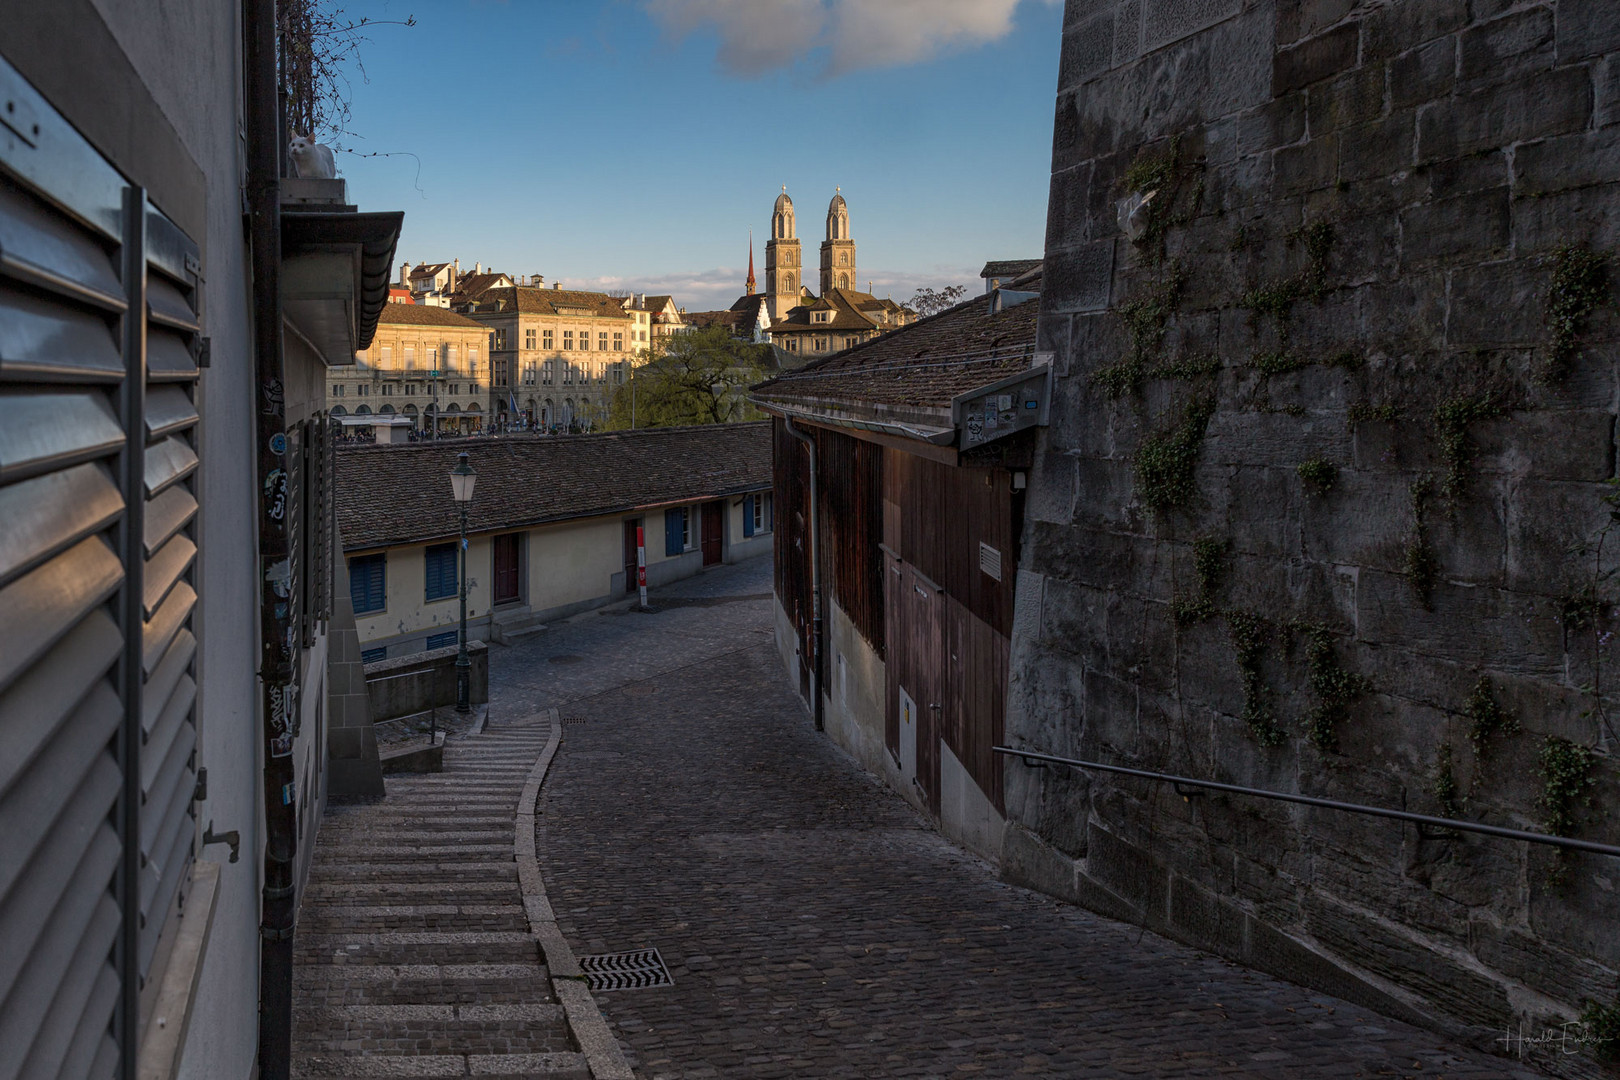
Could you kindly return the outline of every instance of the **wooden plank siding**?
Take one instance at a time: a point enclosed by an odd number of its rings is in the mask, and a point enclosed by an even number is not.
[[[841,609],[880,658],[885,657],[883,561],[879,545],[883,539],[882,506],[884,447],[840,433],[821,429],[816,431],[819,453],[823,543],[823,580],[831,585],[832,594]]]
[[[809,701],[812,648],[810,637],[813,607],[810,569],[809,498],[809,469],[807,448],[787,432],[784,422],[780,418],[773,420],[773,478],[775,521],[774,570],[776,594],[788,619],[794,628],[799,643],[799,692],[804,700]]]

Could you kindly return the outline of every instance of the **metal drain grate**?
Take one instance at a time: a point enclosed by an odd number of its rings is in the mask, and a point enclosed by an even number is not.
[[[572,716],[574,717],[564,717],[560,720],[563,725],[577,725],[587,723],[586,717]]]
[[[578,962],[585,976],[588,987],[592,992],[641,989],[673,985],[673,981],[656,948],[624,953],[580,956]]]

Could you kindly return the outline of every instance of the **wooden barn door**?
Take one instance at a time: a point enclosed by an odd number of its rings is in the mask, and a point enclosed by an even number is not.
[[[495,536],[493,546],[493,600],[496,605],[521,601],[521,553],[520,548],[521,534],[511,533]]]
[[[702,565],[707,566],[720,564],[723,555],[722,536],[725,505],[723,501],[712,501],[702,505],[701,531]]]
[[[907,566],[904,598],[907,609],[905,617],[906,650],[909,654],[905,667],[908,683],[902,687],[915,705],[916,719],[916,780],[932,813],[938,815],[940,800],[939,792],[941,719],[945,687],[944,598],[939,587],[913,567]]]

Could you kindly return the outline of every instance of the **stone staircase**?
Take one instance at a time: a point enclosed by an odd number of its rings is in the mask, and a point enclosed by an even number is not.
[[[517,606],[496,611],[492,617],[491,632],[491,639],[502,645],[509,645],[545,630],[546,626],[540,619],[539,615],[533,612],[526,606]]]
[[[514,815],[524,783],[550,732],[547,725],[513,726],[447,741],[442,773],[388,776],[386,799],[373,805],[333,807],[323,824],[297,930],[294,1006],[293,1076],[392,1078],[424,1076],[539,1077],[557,1080],[590,1080],[590,1070],[572,1035],[525,915],[514,856]]]

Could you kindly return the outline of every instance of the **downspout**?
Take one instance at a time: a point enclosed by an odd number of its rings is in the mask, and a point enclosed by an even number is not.
[[[817,445],[814,438],[795,427],[792,419],[784,417],[785,430],[793,437],[805,444],[809,457],[809,509],[812,609],[812,664],[814,675],[813,712],[816,731],[824,730],[824,661],[824,630],[820,572],[820,526],[818,508],[818,464]]]
[[[290,1075],[296,834],[296,797],[292,759],[287,743],[296,711],[295,646],[290,631],[289,565],[283,339],[280,282],[281,254],[280,178],[282,125],[278,98],[276,0],[244,0],[245,120],[248,146],[246,194],[251,250],[255,380],[255,486],[258,502],[258,544],[260,583],[260,699],[265,822],[259,1002],[258,1075],[263,1080],[285,1080]]]

